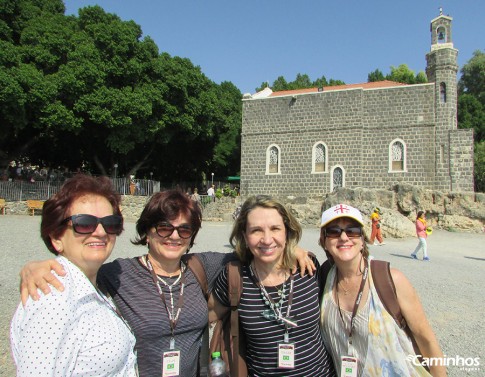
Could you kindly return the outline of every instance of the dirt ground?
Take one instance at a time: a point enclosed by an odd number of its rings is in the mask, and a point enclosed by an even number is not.
[[[417,244],[417,239],[413,237],[402,239],[385,239],[385,246],[371,246],[371,254],[377,258],[390,261],[392,266],[404,272],[419,293],[429,320],[450,363],[471,358],[480,358],[480,367],[467,370],[459,366],[450,365],[448,369],[449,376],[485,376],[485,327],[483,319],[485,315],[484,295],[485,279],[485,234],[450,233],[445,231],[435,230],[428,240],[430,262],[412,260],[409,256]],[[10,352],[9,339],[9,323],[19,302],[18,289],[18,271],[29,260],[49,258],[53,255],[48,252],[39,236],[40,216],[0,216],[0,258],[4,261],[1,265],[0,284],[0,376],[10,377],[16,375]],[[198,252],[211,250],[231,252],[228,240],[232,223],[220,222],[204,222],[192,252]],[[125,226],[125,231],[118,239],[112,258],[137,256],[145,253],[145,248],[138,246],[133,246],[129,240],[135,236],[135,224],[129,221]],[[305,228],[300,245],[316,254],[322,262],[326,258],[318,244],[319,228]]]

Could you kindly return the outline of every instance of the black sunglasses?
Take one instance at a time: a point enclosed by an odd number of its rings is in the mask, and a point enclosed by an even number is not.
[[[341,236],[342,232],[346,233],[347,237],[352,238],[360,237],[363,235],[363,231],[362,227],[356,226],[350,226],[346,228],[334,227],[329,227],[325,229],[325,236],[329,238],[337,238]]]
[[[184,239],[188,239],[192,236],[194,232],[192,228],[188,225],[181,225],[176,227],[169,223],[161,223],[155,226],[156,233],[161,237],[164,238],[171,236],[175,230],[176,230],[180,238]]]
[[[106,233],[119,235],[123,230],[123,217],[118,215],[111,215],[100,218],[92,215],[86,214],[76,214],[78,215],[73,215],[63,220],[62,223],[64,223],[71,220],[73,229],[76,233],[83,234],[89,234],[94,232],[100,223],[101,223]]]

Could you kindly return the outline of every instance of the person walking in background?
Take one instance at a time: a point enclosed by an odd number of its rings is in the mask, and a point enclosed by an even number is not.
[[[25,306],[19,305],[11,323],[11,343],[18,376],[70,376],[74,375],[107,376],[136,376],[135,338],[125,320],[119,315],[110,299],[98,290],[96,282],[98,271],[111,253],[117,237],[123,230],[123,220],[120,210],[121,198],[107,177],[96,178],[80,174],[67,181],[56,195],[45,202],[42,213],[41,236],[47,247],[68,274],[58,277],[64,286],[63,292],[55,291],[36,300],[29,299]]]
[[[396,322],[381,300],[373,276],[373,266],[365,238],[363,217],[359,210],[345,204],[339,204],[322,212],[320,243],[331,265],[324,286],[323,298],[321,302],[321,321],[323,337],[328,350],[332,355],[339,376],[347,376],[348,369],[353,369],[353,376],[430,376],[422,364],[415,362],[417,355],[422,355],[425,360],[443,360],[443,354],[435,335],[426,317],[423,307],[415,290],[403,273],[390,267],[390,274],[397,298],[397,302],[408,329],[403,329]],[[439,362],[428,365],[432,376],[446,376],[446,367]],[[407,331],[413,335],[420,352],[416,353]]]
[[[207,194],[211,199],[211,201],[215,201],[215,186],[213,185],[207,190]]]
[[[423,261],[430,261],[427,252],[427,243],[426,239],[428,234],[427,233],[427,226],[426,219],[424,211],[418,211],[416,221],[415,227],[416,225],[416,233],[419,241],[417,246],[413,253],[411,254],[411,258],[418,259],[417,255],[421,250],[423,253]]]
[[[383,241],[383,239],[381,231],[381,225],[380,221],[381,221],[380,215],[381,213],[380,208],[376,207],[370,217],[372,224],[372,228],[370,240],[370,244],[373,245],[377,245],[381,246],[385,244]],[[377,239],[378,243],[374,241]]]

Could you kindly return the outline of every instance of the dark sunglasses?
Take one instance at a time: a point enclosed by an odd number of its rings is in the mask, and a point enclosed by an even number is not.
[[[329,238],[337,238],[341,236],[342,232],[346,233],[347,237],[352,238],[360,237],[363,235],[363,231],[362,227],[356,226],[350,226],[346,228],[334,227],[329,227],[325,229],[325,236]]]
[[[101,223],[106,233],[120,235],[123,229],[123,217],[118,215],[111,215],[100,218],[92,215],[86,214],[76,214],[78,215],[73,215],[63,220],[62,223],[69,222],[67,221],[71,220],[73,229],[76,233],[83,234],[89,234],[94,232],[100,223]]]
[[[188,225],[181,225],[176,227],[169,223],[162,223],[155,226],[156,233],[161,237],[164,238],[171,236],[175,230],[178,232],[179,237],[183,239],[187,239],[191,237],[192,236],[194,232],[192,228]]]

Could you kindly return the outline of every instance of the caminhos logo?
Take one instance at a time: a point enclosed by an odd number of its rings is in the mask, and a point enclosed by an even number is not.
[[[416,366],[421,365],[425,367],[437,366],[456,367],[463,371],[476,371],[480,370],[480,357],[462,357],[458,355],[454,357],[447,356],[445,355],[442,359],[441,357],[431,358],[422,357],[421,355],[408,355],[406,359]],[[421,356],[423,361],[421,363],[420,358]]]

